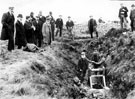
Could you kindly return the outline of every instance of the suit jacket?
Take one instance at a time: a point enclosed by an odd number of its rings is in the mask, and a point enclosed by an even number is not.
[[[34,43],[34,32],[33,34],[34,31],[32,27],[31,28],[32,24],[33,23],[26,21],[24,24],[25,33],[26,39],[28,43]]]
[[[92,29],[97,26],[96,20],[94,19],[90,19],[88,22],[88,28],[91,29],[92,27]]]
[[[63,20],[59,18],[58,18],[55,23],[56,24],[56,28],[62,28],[63,26]]]
[[[2,24],[1,38],[2,40],[6,40],[10,37],[8,36],[13,36],[14,34],[14,22],[15,20],[14,15],[10,15],[10,13],[8,12],[3,14],[1,22]]]
[[[36,29],[35,29],[34,33],[36,37],[42,38],[42,23],[39,19],[39,21],[34,21],[33,24],[34,25]]]
[[[130,20],[133,20],[135,17],[135,9],[133,10],[131,10],[130,15]]]
[[[71,20],[72,21],[67,21],[66,24],[67,30],[69,27],[73,27],[74,26],[74,22]]]
[[[48,16],[52,18],[50,18],[51,30],[54,31],[55,29],[55,20],[53,16]]]
[[[25,32],[23,24],[19,21],[17,21],[15,25],[16,29],[16,33],[15,42],[16,45],[21,45],[25,46],[26,45],[26,41]]]
[[[40,16],[39,19],[40,22],[41,20],[42,24],[43,26],[43,24],[46,20],[47,19],[43,16]]]
[[[80,60],[79,58],[77,70],[80,71],[78,70],[86,71],[88,68],[88,61],[85,59],[81,58]]]

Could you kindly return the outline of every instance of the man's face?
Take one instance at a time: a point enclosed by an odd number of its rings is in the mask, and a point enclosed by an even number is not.
[[[34,13],[31,13],[30,16],[33,17],[34,17]]]
[[[90,16],[90,19],[93,19],[93,16]]]
[[[85,52],[82,52],[81,54],[81,58],[85,58],[86,57]]]
[[[60,16],[59,14],[59,18],[62,18],[61,14]]]
[[[18,19],[21,23],[23,18],[19,17],[18,17]]]
[[[39,15],[40,16],[42,16],[42,12],[40,10]]]
[[[13,9],[9,9],[9,12],[13,14],[14,12],[14,10]]]
[[[121,3],[121,7],[124,7],[123,3],[122,5]]]
[[[27,20],[30,22],[31,21],[31,17],[30,16]]]
[[[52,16],[52,12],[49,12],[50,16]]]
[[[50,23],[50,20],[46,20],[47,23]]]

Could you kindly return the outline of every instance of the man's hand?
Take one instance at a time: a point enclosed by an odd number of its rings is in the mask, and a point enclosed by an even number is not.
[[[32,25],[31,27],[32,27],[35,32],[36,27],[35,29],[35,26]]]
[[[89,60],[86,56],[86,60],[91,63],[96,63],[96,62]]]

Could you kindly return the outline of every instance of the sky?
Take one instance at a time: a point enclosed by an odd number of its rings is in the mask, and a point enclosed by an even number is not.
[[[42,11],[43,15],[47,16],[50,10],[51,11],[52,11],[55,19],[58,18],[59,15],[62,15],[65,23],[65,20],[66,22],[68,16],[71,16],[72,20],[76,22],[77,23],[86,22],[89,20],[89,16],[92,15],[93,15],[94,18],[97,19],[101,17],[105,20],[119,20],[118,17],[118,12],[120,7],[120,3],[124,3],[124,5],[128,7],[130,13],[131,5],[131,4],[135,4],[135,1],[125,1],[107,0],[0,0],[0,18],[2,17],[3,13],[7,12],[9,6],[13,6],[15,7],[14,11],[15,17],[19,14],[23,14],[24,18],[23,20],[25,20],[25,16],[30,14],[30,12],[34,12],[36,17],[39,11]]]

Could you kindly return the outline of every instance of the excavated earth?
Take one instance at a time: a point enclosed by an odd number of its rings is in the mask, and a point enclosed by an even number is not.
[[[134,69],[126,69],[128,63],[123,66],[124,62],[129,62],[130,58],[133,63],[134,44],[134,42],[129,53],[128,43],[134,40],[134,38],[129,38],[126,42],[123,35],[122,36],[123,31],[119,30],[119,24],[109,23],[110,24],[105,23],[98,26],[98,30],[100,34],[100,39],[93,38],[95,39],[90,39],[90,35],[87,32],[86,25],[76,25],[74,30],[75,40],[73,41],[68,38],[66,31],[64,31],[64,35],[62,39],[57,37],[55,41],[53,41],[52,45],[47,47],[41,52],[27,52],[20,50],[16,49],[11,53],[6,50],[7,45],[7,41],[0,41],[0,99],[94,99],[91,95],[91,91],[89,91],[89,87],[84,87],[80,89],[74,86],[73,80],[76,75],[76,70],[75,70],[79,58],[79,54],[83,49],[87,49],[87,56],[90,60],[95,47],[106,57],[106,72],[107,86],[111,89],[106,95],[105,99],[126,99],[124,98],[131,99],[134,95],[134,82],[131,78],[134,74]],[[127,34],[132,34],[130,33],[126,31]],[[134,37],[133,33],[131,37]],[[130,76],[130,79],[126,79],[129,78]]]

